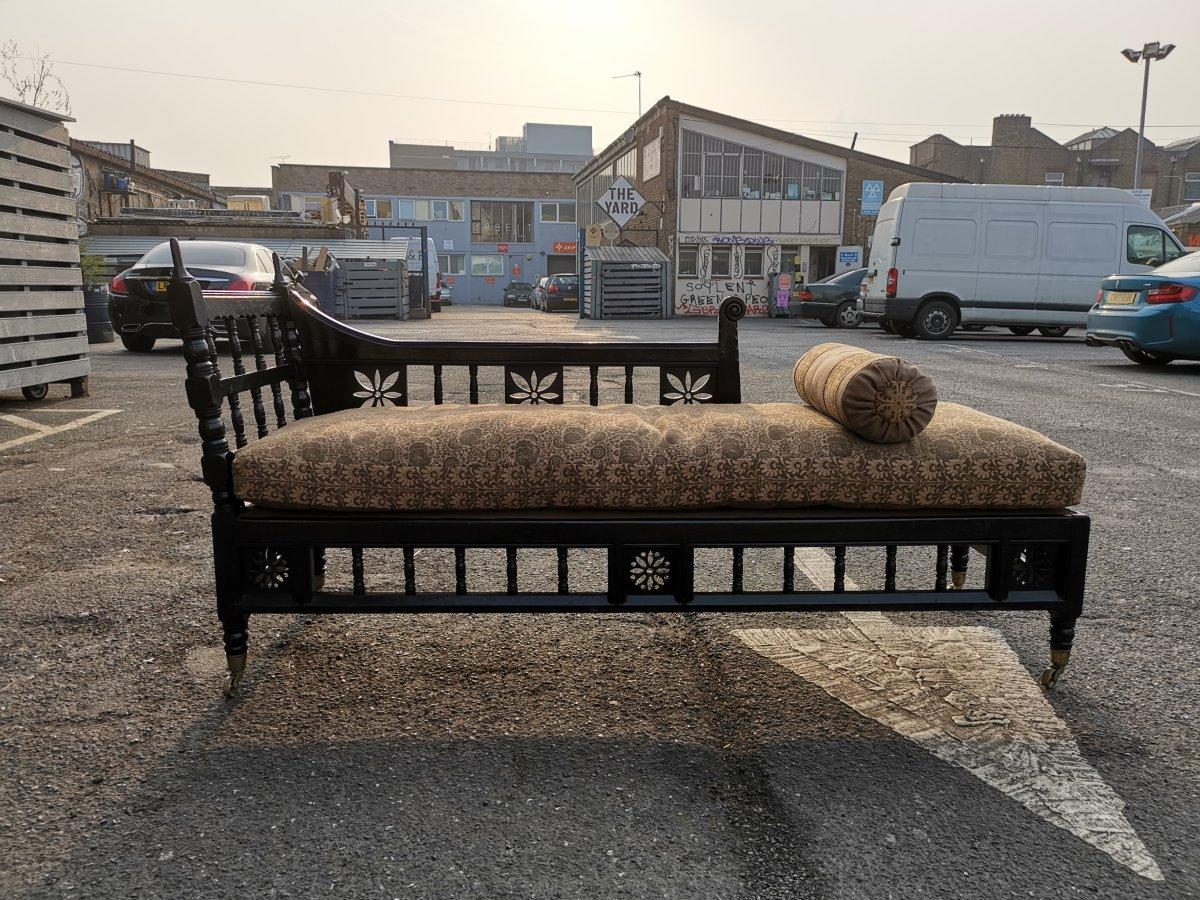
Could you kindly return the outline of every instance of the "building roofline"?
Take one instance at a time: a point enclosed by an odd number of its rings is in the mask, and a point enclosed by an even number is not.
[[[151,166],[140,166],[124,158],[110,154],[86,142],[71,137],[70,142],[71,152],[92,156],[111,165],[119,166],[131,174],[146,173],[151,177],[197,196],[216,201],[222,201],[224,198],[212,191],[201,188],[195,184],[171,175],[164,174],[163,170],[156,169]]]
[[[0,103],[29,114],[55,122],[64,123],[78,121],[71,116],[24,103],[7,97],[0,97]]]
[[[590,163],[573,176],[573,181],[580,182],[584,176],[590,177],[598,166],[608,161],[611,152],[617,149],[623,149],[633,142],[626,135],[636,134],[643,121],[648,121],[667,109],[673,109],[680,114],[693,116],[754,133],[761,136],[824,153],[878,163],[937,180],[962,181],[955,176],[811,138],[796,133],[770,127],[755,122],[674,100],[667,94],[658,101],[617,138],[596,155]]]

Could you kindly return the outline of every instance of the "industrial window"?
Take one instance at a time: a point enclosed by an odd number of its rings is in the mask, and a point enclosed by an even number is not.
[[[435,200],[431,202],[432,216],[433,220],[447,220],[449,217],[449,205],[447,200]]]
[[[754,248],[746,247],[744,253],[744,276],[749,279],[754,279],[761,278],[763,274],[763,265],[764,253],[763,248],[759,247]]]
[[[462,253],[438,253],[439,267],[443,275],[462,275],[466,273],[466,255]]]
[[[821,200],[841,200],[842,178],[842,173],[837,169],[824,168],[822,174],[822,185]]]
[[[574,223],[576,216],[576,204],[572,202],[542,202],[541,207],[541,223]]]
[[[377,218],[390,220],[392,216],[393,205],[391,200],[380,199],[376,201]]]
[[[1064,173],[1058,172],[1047,172],[1044,176],[1044,181],[1047,186],[1062,186],[1064,183]]]
[[[714,278],[728,278],[730,275],[731,263],[731,248],[727,246],[723,247],[717,247],[712,248],[711,263],[711,276]]]
[[[764,158],[763,199],[777,200],[782,198],[782,158],[778,155],[767,153]]]
[[[431,219],[430,208],[430,201],[426,200],[413,200],[414,210],[413,219],[425,221]]]
[[[838,170],[763,151],[709,136],[683,131],[682,135],[680,196],[684,198],[718,198],[812,200],[840,200],[843,188],[843,173]]]
[[[682,135],[681,176],[681,196],[685,198],[700,198],[700,192],[702,169],[701,137],[694,132],[684,131]]]
[[[504,274],[504,257],[499,255],[481,255],[473,254],[471,261],[471,276],[500,276]]]
[[[817,200],[820,193],[821,187],[821,167],[817,165],[809,163],[805,163],[803,167],[803,199],[808,200]]]
[[[696,245],[679,246],[678,257],[678,269],[677,273],[678,277],[694,277],[697,275],[698,255],[698,249]]]
[[[489,243],[509,242],[516,243],[532,243],[533,202],[473,201],[471,205],[471,228],[472,240],[476,242]]]
[[[414,217],[414,205],[412,200],[400,200],[398,203],[398,218],[402,220],[412,220]]]
[[[616,163],[616,176],[620,177],[624,176],[632,182],[636,180],[637,167],[637,163],[636,159],[637,155],[636,148],[630,150],[618,159]]]
[[[376,218],[376,201],[373,199],[368,199],[364,201],[365,215],[369,218]]]
[[[1200,201],[1200,172],[1190,172],[1185,174],[1184,179],[1184,190],[1183,199],[1191,201]]]
[[[741,195],[743,199],[760,199],[761,195],[763,159],[763,152],[749,148],[745,148],[743,156],[743,168],[742,191]]]

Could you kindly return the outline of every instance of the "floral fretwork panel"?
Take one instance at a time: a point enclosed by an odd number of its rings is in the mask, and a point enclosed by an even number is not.
[[[511,404],[538,404],[542,403],[563,404],[563,370],[561,366],[546,365],[544,366],[505,366],[505,402]]]
[[[627,580],[626,591],[630,594],[671,594],[675,589],[677,563],[675,551],[669,548],[631,547],[625,551],[625,569]]]
[[[1012,563],[1012,579],[1014,587],[1028,589],[1055,589],[1058,566],[1059,546],[1052,544],[1032,544],[1016,548]]]
[[[715,403],[716,369],[709,367],[661,367],[660,372],[660,402],[664,405],[704,403]]]
[[[262,548],[245,550],[245,579],[248,586],[256,591],[281,591],[289,588],[289,568],[286,556],[281,552],[272,548]]]
[[[390,372],[367,367],[365,371],[355,369],[353,374],[358,389],[352,393],[361,407],[370,407],[400,405],[405,405],[406,377],[406,370],[402,369]]]

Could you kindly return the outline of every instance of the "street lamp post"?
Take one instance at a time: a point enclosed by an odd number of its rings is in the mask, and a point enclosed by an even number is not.
[[[1122,55],[1132,63],[1138,64],[1141,60],[1145,63],[1139,127],[1139,138],[1136,150],[1133,189],[1137,191],[1140,187],[1145,123],[1146,115],[1150,66],[1151,60],[1164,60],[1176,47],[1172,44],[1163,44],[1157,41],[1145,44],[1141,50],[1125,49],[1121,51]]]

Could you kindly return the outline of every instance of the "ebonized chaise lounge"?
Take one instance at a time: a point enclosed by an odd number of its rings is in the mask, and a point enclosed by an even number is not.
[[[963,460],[936,460],[913,477],[910,450],[870,447],[797,402],[796,415],[817,417],[811,447],[781,404],[694,408],[697,403],[741,404],[737,327],[746,307],[735,297],[721,303],[716,343],[536,343],[392,341],[360,332],[320,313],[303,290],[285,282],[278,259],[273,289],[249,294],[205,293],[186,271],[173,240],[174,272],[168,291],[172,318],[184,341],[187,398],[198,419],[204,480],[212,491],[216,596],[229,668],[225,692],[233,694],[244,674],[250,615],[257,613],[592,612],[1035,609],[1049,611],[1051,659],[1041,683],[1052,686],[1067,664],[1084,590],[1089,522],[1051,492],[1022,510],[1020,498],[965,507],[977,493],[963,488]],[[990,457],[987,444],[1008,440],[987,424],[1006,422],[946,404],[975,442],[965,453],[971,465],[1010,486],[1023,481],[1019,462]],[[481,377],[499,370],[506,404],[562,404],[568,393],[565,373],[578,374],[588,403],[514,418],[515,407],[479,405]],[[690,407],[676,412],[624,405],[596,411],[605,369],[623,382],[623,404],[633,404],[637,371],[655,372],[659,403]],[[518,592],[517,548],[557,550],[557,591]],[[455,591],[419,591],[414,547],[454,548]],[[569,590],[568,549],[591,547],[607,554],[607,589],[588,593]],[[467,570],[468,548],[502,548],[506,558],[506,590],[471,591]],[[743,590],[745,548],[783,548],[778,590]],[[363,550],[386,548],[403,554],[403,589],[372,591]],[[796,586],[795,548],[825,548],[833,559],[833,583],[824,589]],[[711,548],[733,549],[729,589],[701,592],[694,581],[695,560]],[[881,584],[847,590],[847,548],[875,548],[883,562]],[[899,548],[928,548],[933,562],[925,588],[897,589]],[[589,451],[564,450],[532,465],[520,431],[554,434]],[[686,456],[666,468],[700,474],[680,494],[645,461],[674,447]],[[327,548],[348,548],[351,572],[343,591],[325,588]],[[409,372],[431,369],[433,408],[383,411],[410,405]],[[452,367],[467,369],[467,406],[445,406],[445,372]],[[688,431],[700,427],[720,432],[721,458],[702,459],[704,444]],[[909,472],[897,493],[877,494],[880,471]],[[965,588],[970,548],[986,563],[979,585]],[[762,459],[762,446],[794,446],[804,459]],[[554,491],[565,482],[590,508],[565,508]],[[229,370],[221,372],[214,333],[229,336]],[[742,484],[737,475],[757,466],[766,479]],[[641,449],[632,436],[659,435],[661,445]],[[806,491],[809,506],[788,506],[796,491]],[[928,472],[950,480],[930,489]]]

